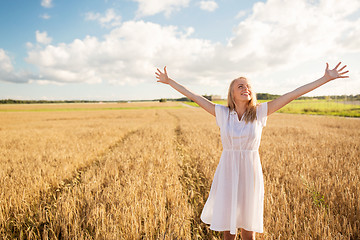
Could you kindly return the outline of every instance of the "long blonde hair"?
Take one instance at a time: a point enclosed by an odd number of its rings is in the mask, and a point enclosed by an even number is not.
[[[251,100],[249,100],[247,107],[245,111],[243,119],[244,119],[246,123],[251,122],[253,122],[256,118],[256,111],[257,101],[256,94],[253,90],[252,92],[252,88],[250,84],[248,84],[250,92],[251,92],[250,97],[251,95]],[[235,103],[233,93],[233,86],[236,80],[241,79],[243,79],[249,81],[244,77],[241,77],[234,79],[230,84],[228,92],[228,96],[227,100],[228,106],[230,110],[231,111],[235,109]]]

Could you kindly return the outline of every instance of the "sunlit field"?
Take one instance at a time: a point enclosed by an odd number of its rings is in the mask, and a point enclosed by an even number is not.
[[[79,103],[41,104],[0,104],[0,112],[42,112],[65,111],[65,112],[72,111],[91,111],[96,110],[94,111],[105,110],[119,110],[148,109],[157,108],[155,109],[166,108],[178,108],[183,107],[176,102],[168,102],[165,104],[160,104],[157,102],[139,102],[117,103],[105,103],[99,102],[101,103]]]
[[[161,103],[84,104],[38,105],[0,105],[0,239],[221,239],[221,234],[210,230],[200,219],[200,214],[209,192],[212,179],[222,151],[219,129],[216,125],[214,117],[199,108],[191,108],[175,103]],[[360,118],[351,118],[275,113],[269,117],[267,125],[264,129],[260,149],[265,185],[264,234],[257,234],[257,239],[360,239]]]

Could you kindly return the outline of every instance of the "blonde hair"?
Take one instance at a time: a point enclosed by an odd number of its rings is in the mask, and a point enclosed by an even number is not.
[[[256,109],[257,103],[256,94],[252,89],[250,84],[248,84],[249,89],[251,93],[250,96],[251,96],[251,100],[249,100],[247,107],[245,111],[243,119],[244,119],[246,123],[251,122],[253,122],[256,118]],[[228,92],[228,96],[227,101],[230,111],[234,110],[236,105],[234,100],[233,91],[233,86],[236,80],[241,79],[247,80],[248,82],[247,78],[243,77],[239,77],[239,78],[234,79],[230,84]]]

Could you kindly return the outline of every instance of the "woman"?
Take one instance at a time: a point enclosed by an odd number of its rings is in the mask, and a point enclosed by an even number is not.
[[[324,76],[317,80],[296,89],[274,100],[257,105],[255,95],[248,80],[243,77],[237,78],[231,82],[228,93],[228,107],[212,103],[202,96],[193,93],[167,76],[166,66],[163,73],[157,68],[156,77],[159,82],[169,85],[196,103],[205,110],[216,117],[216,122],[220,129],[223,151],[215,173],[209,195],[201,215],[201,220],[210,225],[210,229],[217,231],[224,231],[224,239],[235,239],[237,227],[241,229],[241,239],[255,239],[255,232],[263,233],[263,214],[264,188],[262,170],[258,151],[262,129],[266,124],[267,116],[277,111],[293,100],[336,78],[349,78],[344,70],[346,66],[340,67],[341,61],[331,71],[327,62]]]

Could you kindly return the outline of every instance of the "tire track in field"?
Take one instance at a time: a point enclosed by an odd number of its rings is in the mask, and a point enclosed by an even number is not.
[[[189,151],[191,147],[189,143],[186,138],[184,131],[181,127],[180,121],[180,117],[172,113],[168,112],[168,114],[172,116],[176,120],[175,137],[176,154],[178,155],[179,159],[179,168],[181,169],[182,173],[179,178],[183,191],[188,197],[188,203],[191,207],[193,213],[190,220],[191,226],[191,239],[216,239],[216,237],[220,237],[220,234],[210,230],[201,220],[200,217],[203,207],[207,199],[208,191],[208,180],[205,175],[202,169],[202,163],[196,159],[194,159]]]
[[[68,191],[83,183],[83,179],[82,179],[86,172],[92,168],[100,168],[106,163],[106,156],[122,145],[126,140],[140,132],[140,128],[129,131],[120,139],[105,149],[91,161],[73,171],[73,173],[71,177],[64,179],[57,185],[52,187],[46,191],[41,191],[39,200],[30,206],[29,207],[29,212],[27,216],[23,216],[23,220],[19,223],[18,218],[14,213],[9,217],[8,224],[3,231],[12,233],[12,238],[21,239],[26,239],[26,233],[24,233],[24,229],[30,230],[37,233],[42,233],[46,232],[51,220],[46,217],[51,215],[51,211],[55,206],[64,191]],[[45,215],[46,220],[42,220],[41,214]],[[44,212],[37,210],[39,209],[44,209]],[[61,234],[57,238],[62,239]]]
[[[56,200],[61,194],[64,190],[67,190],[76,186],[82,183],[82,177],[90,168],[95,167],[99,168],[103,166],[105,162],[105,156],[112,152],[117,148],[121,146],[125,141],[133,135],[137,134],[140,130],[138,128],[137,130],[133,130],[128,132],[119,140],[105,149],[102,153],[97,156],[91,161],[84,166],[78,168],[74,171],[73,172],[72,177],[62,180],[62,182],[57,186],[52,188],[48,192],[48,194],[55,196]]]
[[[122,146],[127,140],[141,131],[148,123],[139,125],[136,129],[128,131],[120,138],[112,144],[105,148],[90,161],[88,161],[85,165],[74,170],[71,177],[63,179],[60,183],[52,186],[47,191],[40,191],[40,197],[35,202],[28,205],[26,210],[22,211],[25,212],[19,216],[13,213],[8,217],[6,225],[0,225],[0,239],[2,239],[2,235],[11,236],[10,239],[38,239],[39,235],[43,239],[49,239],[47,234],[51,220],[52,210],[57,207],[56,205],[65,191],[70,191],[76,187],[83,183],[83,178],[88,171],[94,168],[99,169],[105,164],[107,159],[106,156]],[[159,115],[156,110],[154,119],[151,119],[150,123],[155,122],[159,119]],[[61,231],[57,236],[53,231],[54,239],[62,239]]]

